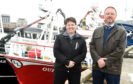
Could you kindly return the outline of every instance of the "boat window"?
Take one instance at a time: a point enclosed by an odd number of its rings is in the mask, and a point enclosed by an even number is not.
[[[31,34],[29,33],[25,33],[25,37],[27,38],[31,38]]]
[[[21,32],[19,32],[18,31],[17,36],[21,37]]]
[[[37,39],[37,34],[33,33],[33,39]]]
[[[44,36],[44,33],[41,39],[42,40],[48,40],[48,34],[45,34]]]
[[[42,40],[46,39],[45,38],[43,33],[43,35],[41,39]]]
[[[57,36],[58,35],[53,35],[53,40],[55,40]]]

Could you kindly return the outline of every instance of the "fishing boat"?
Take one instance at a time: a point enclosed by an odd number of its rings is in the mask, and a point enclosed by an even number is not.
[[[53,84],[53,79],[54,65],[55,59],[53,55],[53,43],[44,42],[44,45],[40,45],[36,43],[31,42],[26,40],[28,42],[22,42],[22,39],[21,42],[17,41],[11,41],[11,43],[7,43],[5,46],[6,54],[2,54],[0,55],[5,56],[9,63],[12,67],[20,84],[45,84],[43,83],[49,84]],[[84,67],[83,69],[85,69]]]
[[[0,55],[1,56],[3,57],[4,56],[10,65],[13,69],[15,74],[15,78],[16,76],[19,83],[20,84],[45,84],[43,83],[49,84],[53,84],[53,73],[54,69],[53,68],[54,62],[53,53],[52,55],[53,49],[53,43],[52,39],[56,39],[51,36],[55,35],[53,33],[57,32],[56,34],[58,34],[58,31],[52,26],[56,26],[54,25],[53,24],[54,21],[53,14],[48,13],[45,17],[41,17],[41,18],[35,21],[30,24],[23,27],[17,28],[15,29],[13,33],[7,34],[2,36],[1,39],[0,43],[2,47],[1,50],[6,52],[1,52]],[[40,29],[41,31],[41,33],[37,33],[33,34],[34,32],[30,33],[34,36],[35,35],[38,37],[36,37],[37,39],[28,38],[24,37],[25,35],[24,33],[24,36],[20,36],[20,31],[22,31],[28,28],[32,25],[40,21],[45,20],[43,19],[47,20],[46,23],[46,24],[50,23],[50,27],[46,29]],[[40,44],[42,45],[37,45]],[[49,21],[51,22],[48,22]]]
[[[56,17],[54,18],[55,14],[54,16],[53,13],[48,13],[45,17],[41,17],[41,18],[35,21],[28,25],[21,28],[16,28],[13,33],[8,34],[1,39],[1,41],[4,41],[4,48],[5,52],[1,53],[0,52],[0,56],[4,56],[9,63],[10,65],[13,69],[16,75],[17,79],[19,83],[20,84],[53,84],[54,69],[54,65],[55,59],[53,53],[53,47],[56,36],[56,35],[60,33],[60,28],[57,24]],[[33,28],[28,32],[27,28],[28,29],[30,29],[30,26],[44,19],[45,25],[42,26],[44,27],[39,29],[37,28]],[[94,31],[87,30],[87,31],[81,29],[77,31],[85,36],[85,38],[91,37],[92,36],[88,36]],[[82,68],[82,70],[83,70],[87,69],[87,65],[83,61],[84,65]],[[61,9],[58,9],[57,12],[62,12]],[[30,31],[33,30],[35,29],[34,33]],[[40,33],[36,31],[39,30],[40,32]],[[45,10],[44,10],[42,11],[47,11]],[[23,33],[21,32],[22,30],[23,32]],[[64,13],[60,13],[62,14]],[[64,16],[63,17],[64,19]]]

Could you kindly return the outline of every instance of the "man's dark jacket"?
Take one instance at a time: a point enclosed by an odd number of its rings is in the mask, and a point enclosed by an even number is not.
[[[112,74],[119,74],[121,73],[122,61],[124,53],[127,43],[126,36],[126,32],[124,28],[115,24],[112,30],[107,38],[106,42],[103,43],[104,39],[104,27],[97,28],[94,32],[93,35],[92,39],[90,43],[90,50],[91,56],[93,60],[93,69],[98,69],[104,72]],[[98,67],[98,63],[97,62],[99,58],[100,58],[103,57],[107,58],[106,62],[105,60],[106,65],[105,67],[101,69]]]

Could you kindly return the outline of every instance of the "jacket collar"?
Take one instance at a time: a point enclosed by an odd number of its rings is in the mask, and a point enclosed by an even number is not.
[[[113,28],[107,39],[107,40],[111,38],[109,37],[111,37],[117,32],[119,28],[118,25],[114,24],[115,25],[111,28]],[[104,32],[104,28],[102,28],[103,30],[102,31]]]
[[[72,37],[75,38],[80,38],[82,36],[76,32],[74,36]],[[65,31],[63,34],[63,36],[70,38],[69,34]]]
[[[111,26],[109,27],[114,28],[112,27],[116,24],[114,23],[110,25],[107,25],[105,22],[105,26]]]
[[[104,31],[104,26],[101,27],[96,29],[98,29],[101,30],[97,32],[97,36],[99,37],[103,37]],[[114,24],[113,28],[109,36],[110,37],[111,36],[118,31],[118,27],[119,29],[118,25]]]

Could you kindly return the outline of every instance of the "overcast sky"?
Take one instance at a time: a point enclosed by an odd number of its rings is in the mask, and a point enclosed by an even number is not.
[[[104,8],[108,6],[112,6],[116,7],[116,8],[118,12],[118,18],[116,19],[124,19],[128,17],[131,15],[131,11],[129,11],[133,8],[132,4],[132,0],[52,0],[52,3],[50,3],[50,0],[0,0],[0,14],[9,14],[12,22],[17,20],[17,18],[26,18],[29,23],[39,18],[40,14],[41,16],[42,14],[39,9],[39,5],[40,7],[41,5],[47,9],[51,9],[55,10],[59,8],[61,8],[68,18],[68,16],[73,16],[77,18],[78,20],[84,16],[86,12],[90,9],[90,7],[94,6],[98,6],[100,10],[104,10]],[[126,6],[128,10],[125,14]],[[125,16],[126,14],[127,16],[127,17]]]

